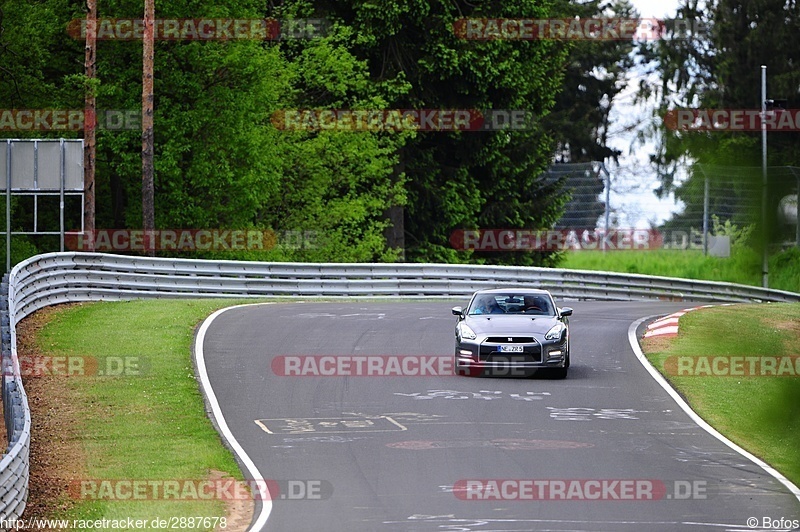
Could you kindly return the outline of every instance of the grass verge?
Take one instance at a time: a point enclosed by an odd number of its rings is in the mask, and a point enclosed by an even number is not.
[[[559,267],[563,268],[632,273],[716,281],[723,281],[757,286],[761,286],[761,258],[754,250],[740,247],[728,258],[706,256],[699,250],[619,250],[606,252],[591,250],[565,252]],[[792,248],[770,257],[770,288],[800,292],[800,250]]]
[[[688,313],[681,317],[679,335],[673,339],[644,339],[641,346],[648,358],[683,396],[700,416],[731,440],[773,466],[793,482],[800,486],[800,359],[790,357],[800,356],[800,304],[772,304],[717,307]],[[753,361],[745,359],[741,365],[733,357],[756,357]],[[756,376],[748,375],[754,367]],[[729,375],[742,372],[746,375]],[[774,371],[770,370],[774,361]]]
[[[140,500],[114,500],[118,495],[97,490],[97,497],[81,498],[76,480],[92,481],[169,480],[189,481],[196,487],[203,481],[228,477],[243,478],[238,466],[206,416],[203,400],[192,366],[191,351],[195,326],[217,309],[243,302],[230,300],[160,300],[80,304],[67,309],[54,309],[37,331],[27,330],[25,356],[64,357],[83,361],[84,367],[100,370],[104,375],[25,377],[33,411],[32,484],[50,480],[48,501],[31,501],[37,518],[47,517],[72,520],[180,518],[191,517],[219,518],[228,515],[230,531],[230,503],[223,500],[167,500],[158,496]],[[128,364],[122,375],[109,376],[109,369],[118,370]],[[212,530],[216,527],[194,526],[195,530]]]

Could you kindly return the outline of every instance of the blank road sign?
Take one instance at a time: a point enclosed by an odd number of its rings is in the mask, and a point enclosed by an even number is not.
[[[8,145],[11,144],[11,189],[18,191],[57,191],[61,189],[62,164],[64,176],[64,190],[73,191],[83,191],[83,140],[64,140],[63,145],[63,162],[62,158],[62,143],[58,140],[8,140],[0,146],[0,175],[2,179],[0,189],[6,187]]]

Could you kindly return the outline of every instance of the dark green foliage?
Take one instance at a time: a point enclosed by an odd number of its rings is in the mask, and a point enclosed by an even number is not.
[[[672,38],[650,44],[646,55],[662,78],[661,87],[642,85],[642,96],[655,94],[661,103],[656,113],[662,118],[667,109],[676,107],[714,109],[761,109],[761,65],[767,65],[767,98],[788,99],[788,108],[797,109],[800,105],[797,88],[800,84],[800,70],[796,67],[800,61],[800,8],[796,3],[779,0],[738,1],[734,0],[714,0],[703,4],[693,0],[683,0],[678,11],[678,18],[690,21],[700,30],[687,39]],[[675,185],[676,170],[694,161],[712,165],[761,167],[761,132],[755,132],[675,132],[666,130],[661,126],[653,130],[653,135],[661,137],[660,149],[654,159],[661,171],[661,194],[675,190],[679,198],[697,210],[702,210],[702,173],[695,169],[690,172],[690,181],[699,180],[698,184]],[[800,133],[792,132],[769,133],[768,166],[800,166]],[[792,191],[795,185],[794,180],[779,176],[770,181],[771,212],[775,209],[771,202]],[[761,175],[757,172],[749,186],[757,189]]]
[[[155,53],[155,160],[156,228],[209,228],[315,232],[314,249],[278,248],[268,251],[213,256],[257,259],[331,261],[408,260],[553,265],[557,255],[517,253],[475,255],[454,250],[448,241],[452,230],[462,228],[549,228],[556,223],[568,198],[557,183],[547,184],[540,174],[551,164],[555,147],[582,161],[615,156],[605,145],[609,103],[601,100],[612,98],[630,43],[567,43],[552,41],[467,41],[454,34],[453,22],[464,17],[546,18],[593,14],[601,8],[598,2],[579,4],[530,0],[464,2],[447,0],[335,1],[290,0],[272,6],[249,0],[227,0],[213,4],[191,0],[179,0],[157,5],[156,18],[230,17],[235,18],[325,18],[331,25],[325,38],[265,42],[247,41],[157,41]],[[84,43],[67,35],[68,21],[84,17],[82,1],[70,0],[0,0],[0,108],[83,108],[85,90],[96,91],[98,109],[141,109],[141,42],[100,40],[98,44],[97,79],[90,83],[84,78]],[[524,109],[534,117],[529,130],[494,132],[310,132],[277,130],[270,121],[276,110],[305,109]],[[141,227],[141,148],[140,131],[98,131],[97,172],[97,228]],[[108,18],[141,18],[142,2],[131,0],[102,0],[98,15]],[[387,241],[388,213],[399,211],[404,241]],[[60,133],[29,132],[30,137],[64,136]],[[565,83],[569,92],[555,100]]]

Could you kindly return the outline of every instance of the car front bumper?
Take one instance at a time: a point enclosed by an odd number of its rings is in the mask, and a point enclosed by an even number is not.
[[[455,370],[459,373],[473,373],[480,370],[486,373],[516,375],[529,375],[539,369],[548,368],[565,368],[567,363],[567,349],[568,343],[566,339],[552,340],[546,340],[533,338],[521,338],[522,341],[506,342],[500,341],[496,338],[478,336],[475,340],[463,340],[455,344]],[[507,346],[513,346],[518,350],[521,346],[522,352],[507,352],[502,350]]]

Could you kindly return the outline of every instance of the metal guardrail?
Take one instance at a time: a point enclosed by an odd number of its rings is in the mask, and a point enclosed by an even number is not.
[[[0,325],[2,337],[0,360],[3,410],[8,444],[7,449],[0,463],[0,522],[7,522],[21,516],[26,506],[29,480],[29,456],[31,433],[31,422],[30,411],[20,375],[16,352],[15,309],[15,298],[9,282],[9,275],[5,275],[0,286]]]
[[[539,287],[548,289],[558,299],[651,300],[718,302],[800,302],[800,294],[735,284],[641,275],[526,267],[420,264],[366,264],[268,263],[136,257],[91,253],[52,253],[37,256],[17,265],[2,286],[2,366],[4,370],[2,393],[9,444],[7,453],[0,462],[0,520],[18,518],[25,508],[29,475],[30,411],[17,367],[15,326],[24,317],[45,306],[74,301],[119,300],[143,298],[248,298],[274,296],[314,297],[466,297],[477,289],[502,286]]]

